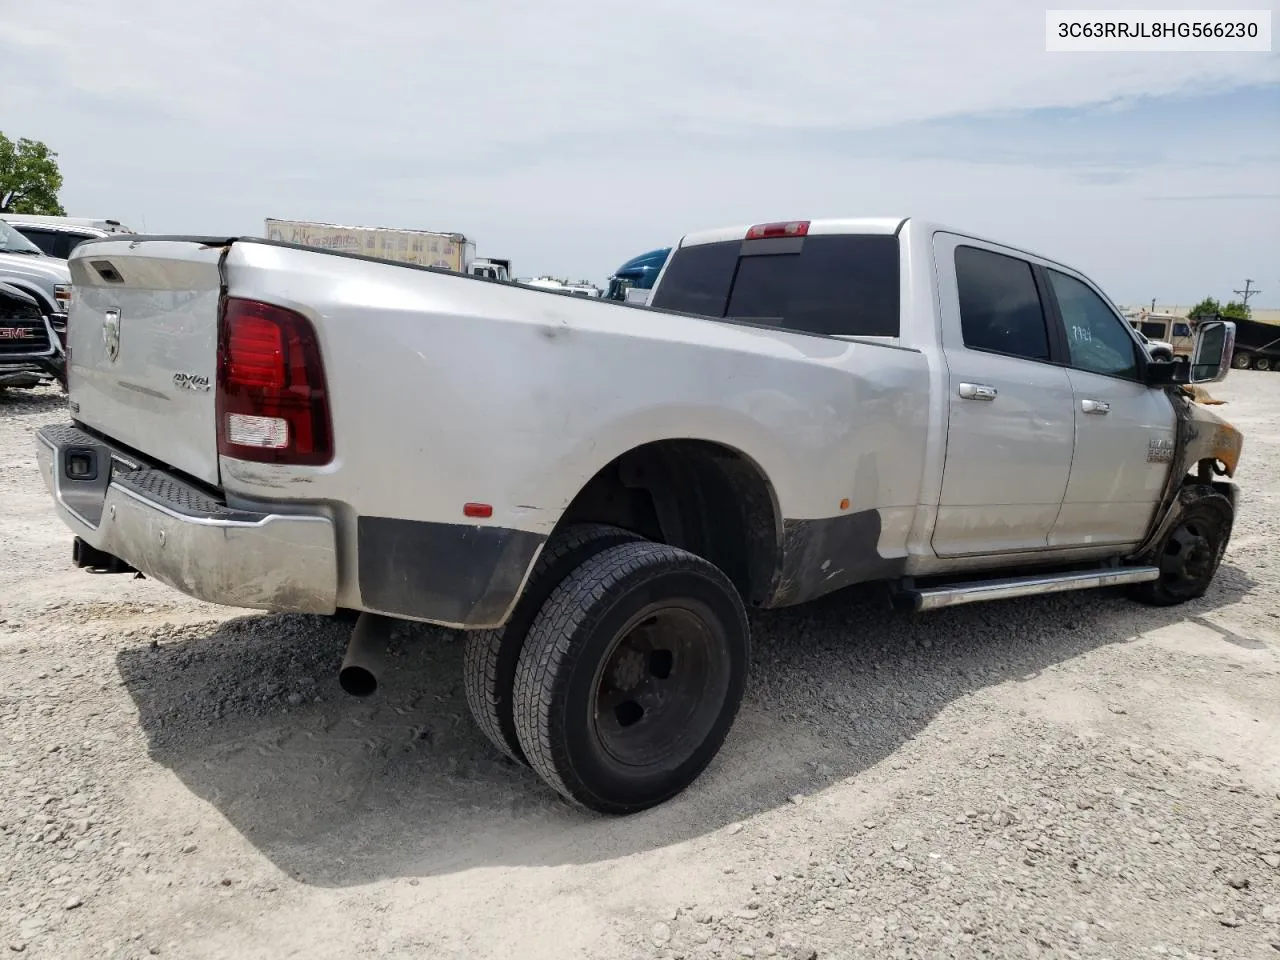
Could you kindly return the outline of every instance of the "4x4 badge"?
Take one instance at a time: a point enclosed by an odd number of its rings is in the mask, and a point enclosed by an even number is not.
[[[120,312],[118,308],[111,308],[106,311],[103,322],[102,334],[106,352],[108,359],[113,362],[118,358],[120,347]]]

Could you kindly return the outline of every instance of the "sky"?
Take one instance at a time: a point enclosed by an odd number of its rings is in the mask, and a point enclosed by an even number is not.
[[[1253,306],[1280,305],[1280,53],[1046,53],[1044,5],[983,0],[898,0],[878,6],[821,0],[785,5],[774,0],[469,2],[447,6],[397,0],[176,3],[171,0],[0,0],[0,132],[43,140],[58,152],[65,179],[62,200],[70,216],[111,217],[148,233],[262,235],[265,217],[456,231],[476,240],[478,255],[511,258],[516,276],[547,274],[602,283],[626,259],[700,229],[770,220],[850,216],[919,216],[1027,248],[1085,271],[1120,303],[1192,303],[1209,294],[1225,300],[1250,277],[1262,291]]]

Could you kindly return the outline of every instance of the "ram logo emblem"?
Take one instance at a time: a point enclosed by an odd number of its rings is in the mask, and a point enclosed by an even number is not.
[[[107,357],[111,362],[116,362],[120,349],[120,328],[121,324],[120,309],[112,308],[106,311],[103,321],[102,330],[103,340]]]

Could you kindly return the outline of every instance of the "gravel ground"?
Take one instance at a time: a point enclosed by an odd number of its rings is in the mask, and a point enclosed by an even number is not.
[[[787,957],[1280,958],[1280,635],[1278,509],[1280,375],[1237,371],[1212,391],[1247,434],[1235,537],[1215,586],[1205,600],[1174,610],[1141,609],[1112,594],[1083,593],[904,616],[855,595],[755,618],[754,675],[741,717],[717,762],[690,791],[659,809],[618,821],[570,811],[528,773],[498,758],[471,721],[462,693],[458,636],[435,629],[405,628],[397,652],[402,666],[370,702],[345,698],[334,679],[345,639],[341,627],[316,618],[248,615],[191,601],[151,581],[73,571],[67,533],[53,516],[33,460],[32,431],[66,415],[56,392],[0,392],[0,885],[0,950],[35,958],[567,958]]]

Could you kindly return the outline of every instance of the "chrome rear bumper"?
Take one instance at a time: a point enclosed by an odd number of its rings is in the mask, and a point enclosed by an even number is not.
[[[193,597],[216,604],[284,612],[331,613],[336,609],[338,571],[334,523],[325,515],[274,512],[271,508],[234,509],[171,473],[145,464],[70,424],[46,426],[38,431],[36,443],[39,466],[60,518],[82,540],[147,575]]]

